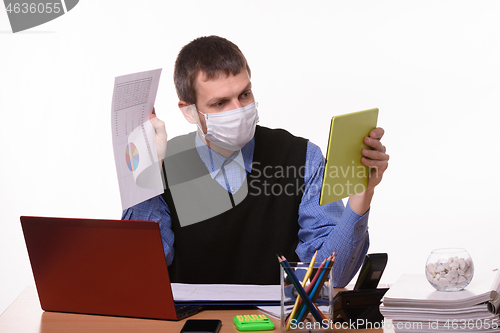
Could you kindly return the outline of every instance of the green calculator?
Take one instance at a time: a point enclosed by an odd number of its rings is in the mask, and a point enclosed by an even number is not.
[[[234,317],[233,322],[239,331],[255,331],[274,330],[274,323],[265,315],[239,315]]]

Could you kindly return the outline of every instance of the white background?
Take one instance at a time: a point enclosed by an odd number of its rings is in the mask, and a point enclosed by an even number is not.
[[[494,1],[197,1],[100,1],[82,0],[72,11],[56,20],[21,33],[12,35],[5,10],[0,11],[0,314],[25,287],[34,283],[19,220],[20,215],[102,218],[121,218],[121,207],[111,142],[110,111],[114,76],[163,67],[156,105],[158,116],[165,121],[170,138],[194,129],[180,116],[172,78],[174,61],[181,47],[198,36],[215,34],[228,38],[242,49],[251,67],[254,91],[259,107],[260,125],[284,128],[296,135],[306,137],[326,151],[330,119],[334,115],[376,107],[380,108],[379,123],[386,131],[384,142],[391,157],[389,168],[376,192],[370,215],[371,252],[387,252],[390,258],[382,282],[393,283],[403,273],[422,273],[427,256],[433,248],[459,246],[468,249],[478,268],[497,265],[496,244],[500,229],[497,211],[499,195],[498,146],[500,70],[500,1]]]

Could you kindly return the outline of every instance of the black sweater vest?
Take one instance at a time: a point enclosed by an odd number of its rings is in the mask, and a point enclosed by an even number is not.
[[[304,188],[304,174],[307,140],[293,136],[286,131],[257,126],[255,137],[255,147],[251,174],[247,175],[248,194],[234,207],[218,215],[197,223],[181,227],[176,211],[174,201],[167,182],[163,196],[171,211],[172,227],[175,236],[173,261],[169,269],[171,282],[196,283],[275,284],[279,284],[279,264],[275,254],[282,253],[290,261],[299,261],[295,251],[298,241],[298,211]],[[178,146],[184,145],[188,139],[194,148],[194,135],[186,135],[169,141],[167,151],[175,151]],[[191,168],[182,169],[183,176],[167,175],[168,179],[190,178],[185,175]],[[192,202],[193,209],[197,208],[197,202]],[[197,154],[196,149],[191,149],[192,154]],[[218,187],[225,191],[218,183]]]

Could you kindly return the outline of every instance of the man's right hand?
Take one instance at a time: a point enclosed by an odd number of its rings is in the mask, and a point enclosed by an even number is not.
[[[155,130],[155,141],[158,158],[159,163],[162,163],[166,153],[167,141],[168,138],[165,127],[165,123],[158,118],[157,118],[155,113],[155,109],[153,107],[153,111],[149,118],[149,120]]]

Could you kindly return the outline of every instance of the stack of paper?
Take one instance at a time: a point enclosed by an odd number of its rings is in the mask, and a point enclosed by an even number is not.
[[[471,332],[500,332],[500,319],[499,315],[500,295],[500,271],[496,270],[490,273],[476,276],[464,291],[452,292],[443,292],[435,290],[429,283],[424,275],[403,275],[389,290],[384,296],[380,310],[386,319],[391,319],[394,332],[415,332],[430,333],[449,332],[453,331],[466,333]]]
[[[171,287],[175,302],[181,304],[181,303],[196,304],[233,304],[278,305],[280,302],[280,285],[251,285],[229,284],[192,284],[172,283]]]

